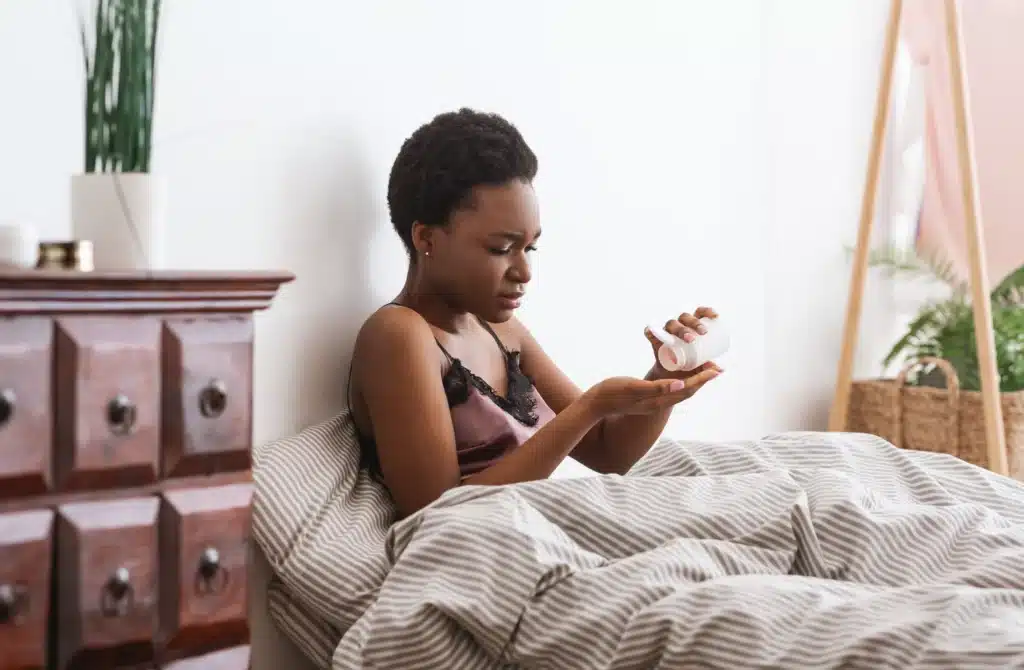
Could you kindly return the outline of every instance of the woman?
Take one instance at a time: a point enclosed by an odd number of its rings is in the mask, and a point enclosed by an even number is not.
[[[643,379],[620,377],[608,379],[582,393],[553,362],[514,313],[531,278],[529,256],[535,249],[542,230],[533,185],[538,160],[515,127],[501,117],[465,109],[437,116],[405,141],[390,173],[388,200],[392,222],[411,258],[404,287],[394,302],[370,315],[357,337],[352,363],[351,406],[368,466],[382,476],[402,516],[432,503],[446,490],[461,484],[499,485],[547,478],[568,455],[600,473],[625,473],[656,442],[673,408],[722,372],[713,362],[689,373],[669,373],[656,362]],[[702,331],[701,316],[716,317],[712,309],[702,308],[666,323],[666,330],[690,341]],[[656,354],[659,342],[648,332],[647,336]]]

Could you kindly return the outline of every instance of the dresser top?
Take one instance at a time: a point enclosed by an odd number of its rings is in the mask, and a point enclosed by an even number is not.
[[[294,274],[282,271],[208,271],[86,272],[67,270],[0,270],[0,315],[63,313],[144,313],[249,312],[268,308],[281,285],[294,280]]]

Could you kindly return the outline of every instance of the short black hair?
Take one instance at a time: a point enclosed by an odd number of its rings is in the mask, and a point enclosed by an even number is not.
[[[499,115],[463,108],[457,111],[439,114],[405,140],[391,169],[388,188],[388,204],[392,223],[411,257],[415,258],[411,236],[413,224],[418,221],[424,225],[441,226],[448,223],[451,215],[457,208],[465,206],[473,188],[482,185],[501,185],[517,179],[532,183],[538,168],[537,158],[515,126]]]

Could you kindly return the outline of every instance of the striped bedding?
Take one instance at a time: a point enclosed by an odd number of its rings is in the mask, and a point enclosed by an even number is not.
[[[331,668],[739,668],[1024,668],[1024,486],[946,455],[900,450],[875,437],[849,434],[790,433],[742,443],[660,442],[628,475],[545,481],[504,487],[462,487],[449,492],[425,510],[396,524],[385,491],[360,470],[350,418],[346,414],[256,450],[253,533],[274,569],[279,589],[275,615],[299,637],[315,638],[318,662],[327,663],[326,640],[332,636]],[[305,633],[288,620],[285,592],[306,621]]]
[[[271,620],[298,648],[318,668],[329,668],[334,650],[341,635],[340,631],[309,612],[298,599],[292,596],[277,578],[272,578],[268,586],[267,605]]]

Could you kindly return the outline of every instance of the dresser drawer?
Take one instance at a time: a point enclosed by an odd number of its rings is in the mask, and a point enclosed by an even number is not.
[[[172,477],[248,468],[251,430],[253,326],[250,316],[225,316],[219,317],[169,319],[165,322],[163,341],[163,402],[162,471],[164,476]]]
[[[57,385],[55,390],[57,430],[56,470],[58,487],[63,490],[93,489],[145,484],[156,480],[158,472],[160,405],[160,319],[142,316],[108,317],[80,316],[57,319],[56,343]]]
[[[53,512],[48,509],[0,515],[0,670],[17,670],[46,667],[47,637],[47,625],[50,602],[50,580],[51,576]]]
[[[157,517],[159,502],[156,497],[139,497],[113,501],[69,504],[59,507],[57,546],[57,582],[59,593],[57,604],[58,668],[106,668],[146,662],[153,658],[153,642],[157,627]]]
[[[250,524],[251,483],[164,492],[160,520],[161,590],[161,638],[173,655],[183,651],[204,651],[243,643],[248,640],[247,609],[246,545]]]
[[[49,319],[37,317],[18,317],[14,318],[0,318],[0,499],[32,495],[44,492],[51,486],[52,413],[51,409],[52,343],[53,324]]]

